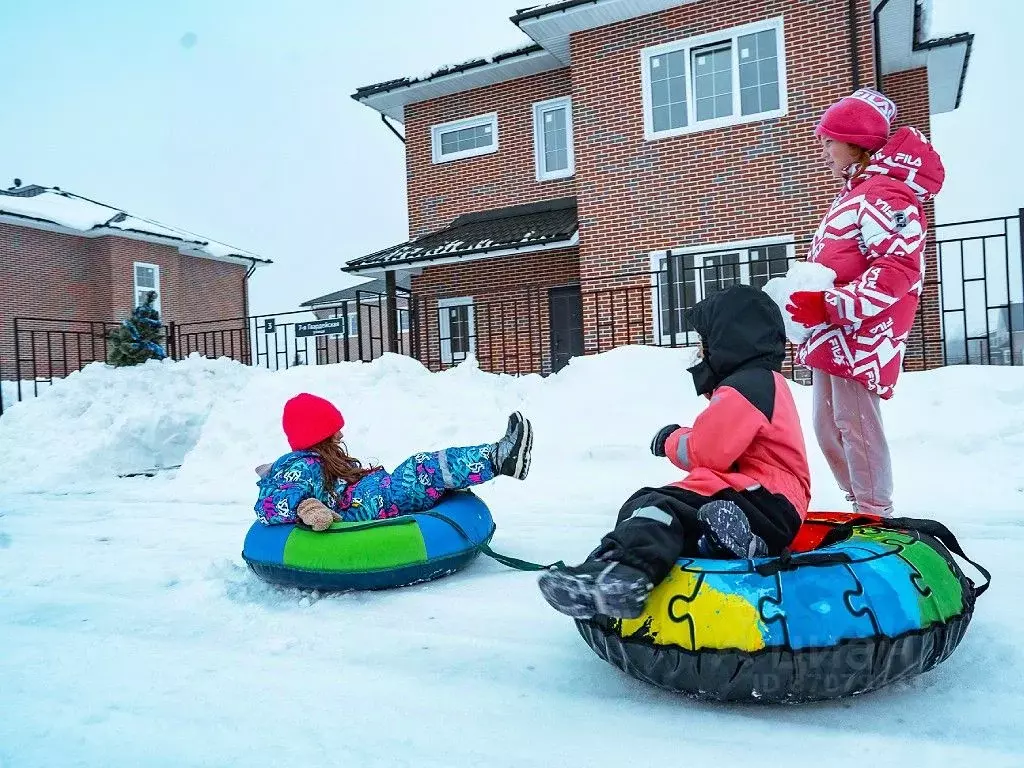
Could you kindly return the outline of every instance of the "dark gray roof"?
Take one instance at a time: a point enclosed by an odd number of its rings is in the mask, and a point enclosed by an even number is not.
[[[409,264],[436,259],[479,255],[502,250],[520,250],[564,242],[567,246],[578,230],[576,198],[562,198],[535,203],[463,215],[444,228],[416,239],[347,262],[345,271],[356,272],[398,264]]]
[[[405,77],[382,82],[358,88],[351,97],[358,101],[377,94],[395,90],[426,82],[491,64],[495,64],[515,57],[528,55],[543,50],[542,46],[535,44],[529,44],[511,51],[504,52],[488,58],[478,58],[462,63],[442,67],[424,77],[417,78]]]
[[[595,3],[599,0],[565,0],[562,2],[555,2],[544,5],[536,6],[518,10],[516,14],[512,16],[510,20],[516,24],[522,21],[571,9],[578,6]]]
[[[299,305],[303,307],[317,305],[328,305],[357,299],[357,294],[386,294],[385,279],[375,279],[360,284],[312,299],[305,301]],[[396,286],[401,294],[411,289],[411,278],[408,274],[398,273],[396,277]],[[360,299],[369,298],[364,295],[359,295]]]

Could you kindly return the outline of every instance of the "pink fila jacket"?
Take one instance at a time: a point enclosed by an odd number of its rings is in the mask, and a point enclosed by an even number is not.
[[[847,182],[834,201],[813,238],[808,259],[836,271],[835,288],[825,292],[828,323],[815,328],[797,351],[798,363],[861,383],[884,399],[891,398],[906,352],[906,341],[914,321],[924,283],[927,222],[923,204],[939,192],[946,176],[940,157],[922,133],[908,126],[898,129],[883,148],[872,156],[871,163],[859,176]]]

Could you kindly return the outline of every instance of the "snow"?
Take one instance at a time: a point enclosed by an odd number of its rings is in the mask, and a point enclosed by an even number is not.
[[[0,418],[0,704],[0,766],[90,765],[517,766],[651,764],[814,766],[1024,764],[1019,728],[1024,710],[1024,651],[1015,643],[1024,630],[1018,599],[1024,584],[1024,462],[1024,369],[960,367],[906,375],[883,411],[894,454],[898,514],[936,517],[952,528],[969,554],[993,571],[994,579],[959,650],[935,670],[875,694],[802,707],[724,706],[664,694],[617,671],[587,648],[568,619],[547,608],[536,587],[536,574],[515,572],[485,558],[438,582],[385,592],[321,595],[271,587],[248,572],[239,555],[255,497],[254,466],[286,451],[279,408],[295,392],[312,391],[335,400],[346,417],[345,439],[354,454],[391,466],[418,449],[491,441],[503,431],[507,412],[520,408],[537,426],[534,466],[523,484],[504,478],[478,488],[498,522],[494,549],[538,561],[582,560],[612,523],[619,504],[636,487],[676,480],[679,472],[647,452],[650,436],[666,423],[688,423],[703,406],[685,372],[693,351],[627,347],[574,361],[558,375],[514,377],[482,373],[473,361],[443,373],[430,373],[414,360],[389,354],[375,361],[267,372],[199,358],[119,369],[93,365]],[[816,508],[845,508],[811,434],[809,389],[794,384],[811,458]],[[182,463],[182,468],[151,478],[115,479],[116,470]]]
[[[797,291],[823,291],[833,287],[836,273],[823,265],[806,262],[794,262],[785,276],[773,278],[766,283],[763,289],[776,303],[782,312],[787,338],[794,344],[801,344],[811,332],[810,328],[794,322],[785,308],[792,294]]]
[[[118,369],[96,362],[50,385],[40,383],[37,397],[8,409],[0,419],[0,475],[5,491],[48,492],[57,487],[84,490],[120,474],[145,469],[178,465],[194,445],[215,402],[231,396],[253,377],[270,373],[224,358],[212,360],[195,355],[181,362],[151,360],[142,365]],[[32,393],[31,382],[23,384],[23,397]]]
[[[128,232],[182,241],[189,252],[221,258],[233,256],[248,258],[258,258],[253,254],[223,243],[209,241],[195,234],[146,219],[130,215],[119,209],[92,201],[57,188],[49,188],[37,194],[26,196],[11,195],[0,192],[0,215],[7,213],[32,218],[84,233],[97,234]]]

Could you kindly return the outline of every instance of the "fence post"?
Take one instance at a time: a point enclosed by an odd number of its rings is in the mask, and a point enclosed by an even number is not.
[[[675,348],[676,342],[677,324],[675,294],[675,286],[676,268],[673,255],[670,250],[666,256],[666,279],[668,287],[669,321],[670,347]]]
[[[167,333],[168,357],[173,360],[178,360],[177,354],[176,331],[176,323],[172,320],[167,327]]]

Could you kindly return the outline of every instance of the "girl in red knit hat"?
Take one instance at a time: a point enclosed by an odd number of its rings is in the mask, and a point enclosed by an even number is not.
[[[531,423],[516,412],[509,417],[506,434],[495,443],[420,453],[404,461],[390,475],[381,467],[364,467],[359,460],[349,455],[341,437],[345,419],[330,401],[304,392],[286,402],[281,423],[292,451],[271,464],[259,466],[259,497],[254,508],[259,520],[267,525],[304,523],[316,531],[326,531],[334,521],[362,521],[415,513],[433,507],[448,490],[463,489],[504,475],[523,480],[529,472],[533,437]]]
[[[939,156],[923,134],[911,127],[902,127],[889,137],[897,106],[878,91],[861,89],[831,106],[823,115],[816,129],[825,163],[843,185],[812,240],[808,259],[836,272],[835,288],[821,292],[795,292],[786,308],[796,322],[813,329],[797,351],[797,361],[813,369],[814,423],[817,439],[837,481],[858,511],[886,516],[893,515],[891,462],[881,417],[881,401],[892,397],[923,288],[927,224],[924,204],[941,190],[945,173]]]

